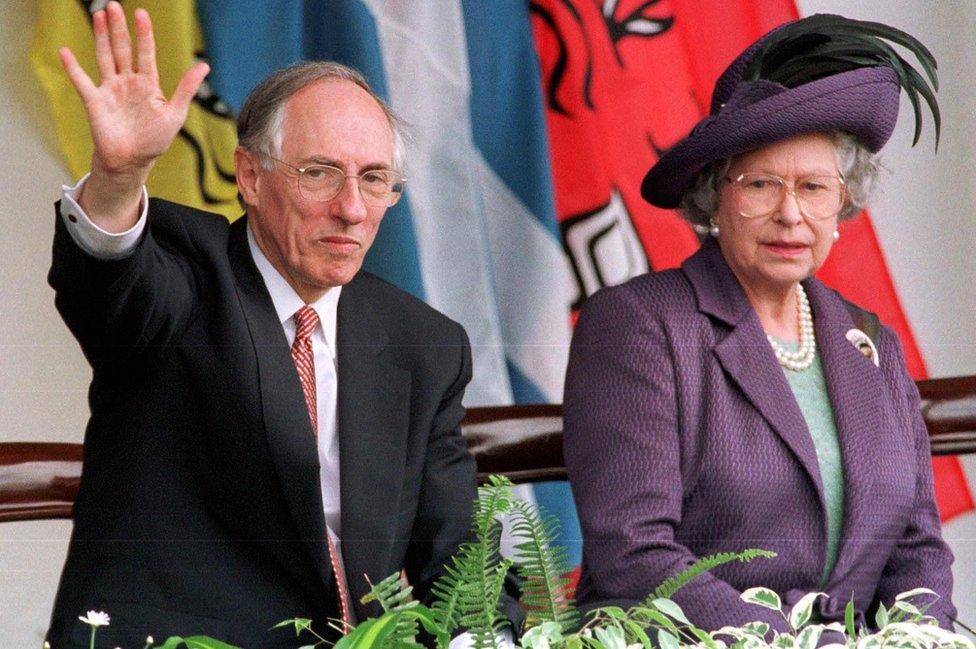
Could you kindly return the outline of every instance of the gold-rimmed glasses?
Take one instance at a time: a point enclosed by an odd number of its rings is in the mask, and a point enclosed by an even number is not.
[[[364,171],[360,174],[347,174],[336,166],[324,164],[312,164],[300,167],[288,163],[273,157],[267,156],[272,160],[296,172],[298,179],[299,193],[308,201],[329,201],[338,196],[343,189],[347,178],[356,178],[359,191],[365,203],[378,207],[392,207],[402,196],[406,179],[396,172],[388,169],[376,169]]]
[[[732,185],[736,211],[744,218],[756,218],[768,216],[777,210],[788,193],[793,196],[802,215],[812,220],[827,220],[835,217],[843,210],[847,196],[845,181],[841,176],[817,175],[804,176],[796,180],[791,184],[781,177],[772,174],[760,173],[744,173],[733,179],[727,175],[724,179]]]

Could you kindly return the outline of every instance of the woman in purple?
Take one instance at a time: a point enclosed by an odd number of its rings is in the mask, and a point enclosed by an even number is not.
[[[838,237],[837,223],[862,209],[878,171],[877,154],[892,133],[903,88],[916,106],[926,100],[938,124],[938,111],[926,75],[934,86],[934,59],[917,40],[890,27],[832,16],[813,16],[771,31],[737,58],[716,83],[710,114],[653,166],[644,179],[641,193],[652,205],[680,209],[706,235],[703,247],[678,269],[648,274],[597,293],[586,301],[574,335],[565,392],[565,456],[586,542],[578,597],[583,605],[610,600],[641,600],[661,582],[705,555],[754,547],[776,551],[776,559],[726,565],[694,580],[674,596],[692,622],[706,629],[761,620],[784,632],[787,623],[776,613],[742,602],[740,592],[755,585],[773,588],[789,606],[807,592],[824,591],[817,613],[822,620],[840,620],[851,597],[861,622],[870,621],[879,602],[889,606],[898,593],[925,586],[940,595],[928,611],[946,628],[952,624],[950,552],[942,540],[933,492],[929,446],[915,385],[907,374],[896,334],[813,277]],[[881,39],[905,45],[920,59],[920,74]]]

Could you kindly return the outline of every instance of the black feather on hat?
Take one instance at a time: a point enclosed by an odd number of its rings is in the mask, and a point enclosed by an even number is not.
[[[936,147],[941,131],[941,118],[935,95],[938,85],[935,57],[921,42],[905,32],[877,22],[859,21],[835,15],[819,14],[777,27],[748,48],[728,67],[716,83],[709,114],[695,126],[690,134],[662,155],[645,177],[641,187],[642,196],[654,205],[676,208],[686,188],[709,162],[749,151],[806,132],[846,131],[854,135],[872,151],[880,150],[892,133],[897,116],[899,89],[904,89],[912,105],[915,119],[914,144],[921,138],[923,99],[934,117]],[[906,48],[918,61],[924,76],[904,59],[891,44]]]

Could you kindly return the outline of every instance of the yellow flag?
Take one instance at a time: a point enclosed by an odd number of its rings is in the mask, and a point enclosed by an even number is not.
[[[235,125],[229,110],[204,82],[192,103],[187,120],[171,147],[157,162],[148,180],[148,189],[151,195],[222,214],[232,220],[241,214],[234,177],[233,154],[236,143]],[[59,63],[58,49],[63,46],[71,48],[84,68],[97,83],[90,13],[108,4],[103,0],[39,0],[37,25],[31,53],[32,64],[51,102],[58,142],[72,177],[78,178],[90,169],[93,147],[82,103]],[[130,33],[134,33],[130,15],[137,5],[149,11],[153,21],[161,86],[166,96],[170,96],[183,73],[197,60],[205,58],[202,35],[197,18],[194,0],[139,0],[138,4],[122,2],[130,21]]]

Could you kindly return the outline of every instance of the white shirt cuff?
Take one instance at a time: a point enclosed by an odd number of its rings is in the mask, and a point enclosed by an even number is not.
[[[134,251],[143,233],[147,221],[148,207],[148,194],[146,188],[142,187],[141,211],[139,219],[133,227],[122,233],[110,233],[102,229],[92,222],[77,201],[81,189],[90,174],[86,174],[73,187],[62,184],[62,196],[60,214],[64,224],[75,243],[87,254],[100,260],[115,260],[127,257]]]

